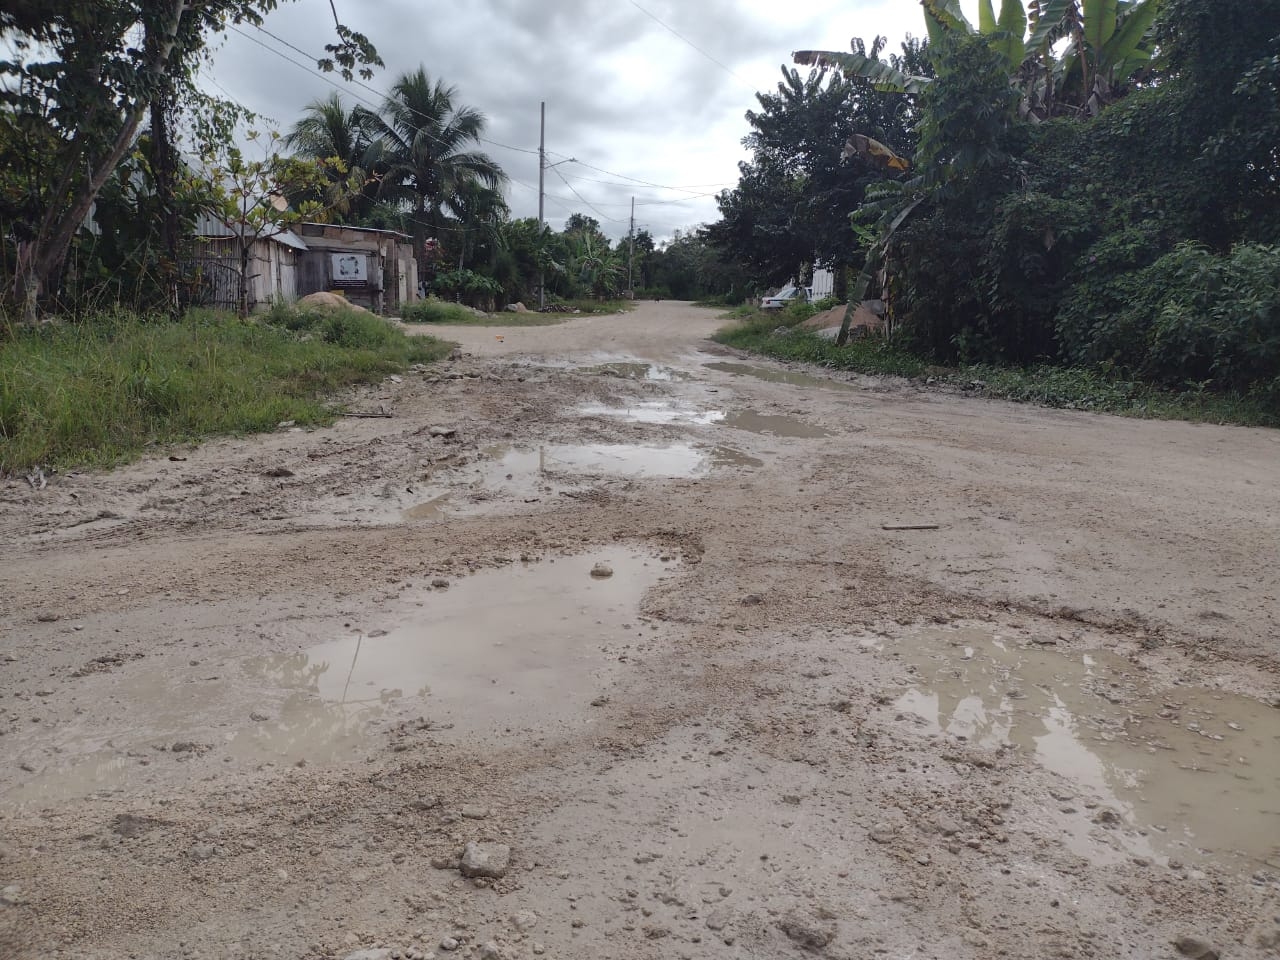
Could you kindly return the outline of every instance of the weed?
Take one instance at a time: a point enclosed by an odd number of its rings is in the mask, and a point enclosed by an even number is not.
[[[1120,380],[1089,369],[1047,366],[1023,368],[976,365],[950,369],[936,368],[880,336],[854,340],[842,347],[816,334],[796,329],[777,333],[778,317],[753,311],[746,320],[723,329],[713,338],[724,344],[783,360],[810,363],[834,369],[921,379],[939,388],[960,390],[972,394],[1060,408],[1084,410],[1155,419],[1169,419],[1280,427],[1280,411],[1260,395],[1215,394],[1202,390],[1172,391],[1139,381]]]
[[[193,312],[179,322],[116,314],[74,323],[56,322],[34,330],[19,330],[0,346],[0,476],[36,466],[106,466],[137,457],[146,446],[194,440],[217,434],[238,434],[269,430],[285,419],[306,425],[330,423],[338,411],[324,399],[350,384],[377,381],[411,363],[435,361],[449,351],[450,345],[428,337],[409,337],[376,315],[344,311],[326,313],[279,308],[249,321],[209,311]]]

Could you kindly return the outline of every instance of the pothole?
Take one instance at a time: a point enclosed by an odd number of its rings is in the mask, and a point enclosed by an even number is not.
[[[1188,861],[1205,860],[1280,864],[1280,712],[1254,699],[1192,686],[1156,686],[1142,670],[1123,658],[1099,652],[1059,652],[1051,647],[1017,645],[1009,637],[967,630],[933,632],[889,643],[916,671],[910,687],[894,704],[901,714],[914,716],[927,732],[953,735],[985,747],[1013,744],[1073,787],[1055,800],[1077,852],[1085,853],[1092,841],[1109,841],[1134,854]],[[1085,805],[1091,796],[1102,800],[1102,807]]]
[[[643,362],[620,362],[610,362],[577,368],[579,372],[586,374],[615,377],[632,380],[665,382],[688,379],[690,375],[666,366]]]
[[[597,404],[591,404],[578,408],[580,415],[615,418],[627,422],[651,424],[681,424],[708,425],[725,419],[723,410],[700,410],[673,400],[639,400],[620,407]]]
[[[359,633],[330,640],[294,654],[252,663],[248,671],[273,687],[335,707],[380,712],[393,704],[424,712],[435,730],[445,726],[471,735],[494,734],[512,728],[578,727],[591,722],[590,701],[648,647],[650,628],[638,619],[640,601],[669,567],[652,556],[618,549],[515,565],[471,575],[422,597],[420,612],[383,634]]]
[[[789,370],[726,362],[703,363],[705,368],[738,376],[746,376],[769,382],[836,390],[855,391],[859,389],[856,385],[841,381],[824,378]]]
[[[126,669],[88,681],[81,695],[102,706],[54,730],[39,732],[21,751],[25,773],[0,791],[4,806],[48,805],[92,794],[175,790],[194,780],[215,777],[234,768],[360,761],[384,746],[387,726],[421,716],[422,721],[405,724],[409,736],[501,737],[529,730],[541,735],[592,723],[592,701],[648,654],[656,628],[639,618],[641,598],[673,565],[651,555],[620,546],[579,555],[511,565],[455,580],[447,589],[424,590],[413,608],[386,615],[391,628],[331,638],[291,652],[160,671]]]
[[[724,426],[757,434],[786,438],[813,439],[823,438],[833,436],[831,432],[817,426],[789,416],[763,414],[750,410],[730,412],[717,422]]]
[[[451,498],[447,493],[411,507],[404,511],[405,519],[437,519],[445,515],[445,508]]]

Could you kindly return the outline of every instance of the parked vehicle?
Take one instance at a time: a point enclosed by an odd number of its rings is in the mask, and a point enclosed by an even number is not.
[[[760,305],[762,309],[768,310],[781,309],[796,300],[811,300],[813,296],[813,287],[801,287],[793,285],[789,285],[772,296],[762,298]]]

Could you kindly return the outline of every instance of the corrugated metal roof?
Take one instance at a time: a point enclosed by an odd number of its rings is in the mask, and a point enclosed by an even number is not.
[[[195,226],[194,232],[197,237],[214,238],[230,238],[243,235],[243,229],[238,226],[232,226],[218,218],[205,215],[198,219]],[[280,233],[262,237],[258,239],[278,242],[284,245],[297,250],[308,250],[306,243],[294,232],[287,230]]]

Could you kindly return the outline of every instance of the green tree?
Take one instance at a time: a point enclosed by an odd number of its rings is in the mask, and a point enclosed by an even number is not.
[[[475,149],[488,123],[481,112],[457,103],[458,89],[430,79],[424,67],[399,77],[391,88],[374,126],[377,161],[386,165],[379,197],[409,205],[416,255],[424,272],[429,262],[426,246],[427,233],[445,224],[445,206],[473,181],[494,190],[506,183],[506,175],[490,157]]]
[[[38,4],[23,0],[0,15],[0,36],[17,54],[0,63],[0,108],[9,113],[44,117],[57,140],[44,177],[22,204],[34,215],[14,226],[13,285],[10,292],[26,319],[34,320],[40,297],[55,294],[70,245],[103,188],[134,143],[154,98],[193,88],[191,76],[210,39],[234,23],[257,23],[279,0],[103,0],[93,3],[55,0]],[[379,61],[366,37],[338,23],[339,43],[330,45],[322,66],[349,75]]]
[[[777,284],[797,276],[802,264],[816,262],[841,274],[862,261],[847,215],[861,203],[868,186],[897,173],[876,156],[854,149],[853,138],[858,133],[894,156],[915,151],[917,110],[912,99],[900,93],[884,93],[866,78],[846,79],[839,71],[813,70],[804,79],[795,69],[782,68],[783,79],[774,91],[757,94],[759,109],[746,113],[752,129],[743,142],[752,152],[751,161],[741,164],[739,185],[718,198],[722,220],[708,228],[711,239],[730,256],[748,267],[761,285]],[[926,45],[910,40],[888,60],[896,69],[929,73]],[[879,58],[885,41],[877,38],[869,56]],[[853,50],[860,56],[866,53],[862,40],[853,40]]]
[[[326,170],[326,184],[311,197],[293,197],[297,201],[308,199],[322,203],[331,209],[335,220],[361,223],[367,218],[376,198],[377,182],[374,169],[374,144],[375,116],[359,104],[349,110],[338,94],[334,91],[330,96],[310,102],[283,141],[284,146],[303,158],[323,164]],[[362,183],[362,189],[353,195],[349,187],[353,177]]]

